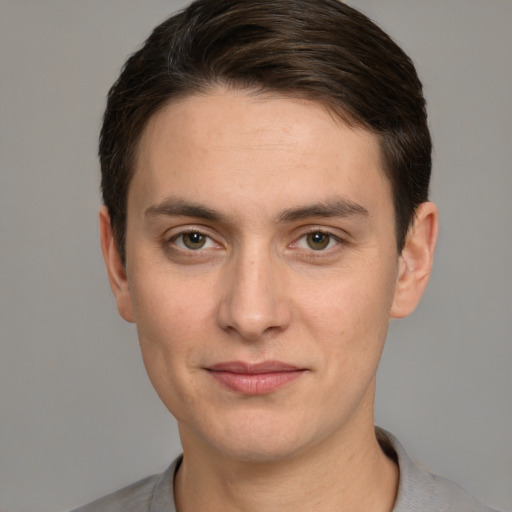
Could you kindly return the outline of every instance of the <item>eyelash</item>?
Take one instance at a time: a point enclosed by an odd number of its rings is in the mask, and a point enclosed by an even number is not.
[[[312,229],[307,232],[302,234],[296,241],[291,244],[291,247],[301,249],[298,245],[301,241],[306,240],[308,236],[319,234],[328,237],[328,241],[326,247],[317,249],[310,248],[312,247],[302,249],[309,255],[307,256],[314,258],[319,257],[323,254],[328,253],[335,250],[345,243],[343,239],[329,231],[322,229]],[[307,240],[305,243],[307,244]]]
[[[183,240],[184,236],[193,234],[194,235],[199,235],[206,240],[205,244],[212,243],[218,246],[218,245],[212,237],[206,233],[200,230],[196,229],[188,229],[175,234],[166,240],[166,244],[171,246],[174,245],[173,249],[174,248],[183,252],[191,252],[189,253],[199,252],[204,249],[202,246],[195,249],[184,247],[185,244]],[[181,247],[176,243],[181,238]],[[209,249],[210,247],[205,248]]]
[[[343,239],[329,231],[322,229],[312,229],[304,233],[287,247],[298,250],[304,253],[309,258],[318,258],[327,253],[331,253],[346,243]],[[217,247],[221,246],[210,235],[199,229],[187,229],[175,234],[165,240],[165,245],[171,249],[183,253],[189,253],[190,255],[194,253],[201,253],[202,251],[212,249],[211,244],[213,244]],[[314,249],[310,247],[300,247],[299,245],[303,240],[307,244],[307,237],[316,234],[322,235],[328,238],[326,246],[318,249]],[[211,247],[206,247],[202,246],[195,249],[186,246],[182,238],[188,234],[195,234],[199,235],[205,239],[205,243]],[[181,239],[181,244],[176,243]]]

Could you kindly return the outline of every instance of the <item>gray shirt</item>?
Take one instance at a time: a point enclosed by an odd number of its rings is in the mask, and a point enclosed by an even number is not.
[[[452,482],[418,467],[409,457],[402,446],[394,436],[381,429],[376,429],[377,435],[380,444],[386,454],[398,463],[400,476],[397,498],[392,512],[494,512],[489,508],[482,505],[469,495],[460,487]],[[74,512],[176,512],[173,486],[175,474],[183,458],[178,457],[165,472],[159,475],[154,475],[147,478],[73,511]]]

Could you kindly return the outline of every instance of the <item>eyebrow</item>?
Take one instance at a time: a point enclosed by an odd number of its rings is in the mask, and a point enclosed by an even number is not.
[[[147,218],[151,218],[159,216],[180,216],[193,217],[211,221],[215,221],[219,222],[223,220],[223,216],[214,210],[197,203],[176,199],[169,198],[156,205],[150,206],[145,210],[144,215]]]
[[[357,216],[368,217],[369,213],[367,209],[360,204],[344,199],[334,199],[326,202],[321,202],[309,205],[284,210],[278,217],[279,222],[290,222],[300,220],[304,220],[313,217],[348,217]]]
[[[360,204],[344,199],[334,199],[329,201],[316,203],[284,210],[277,216],[277,221],[281,223],[308,219],[314,217],[345,217],[360,216],[367,217],[369,214],[367,209]],[[201,204],[174,198],[169,198],[156,205],[150,206],[145,210],[144,215],[147,218],[152,218],[160,216],[179,216],[192,217],[217,222],[221,222],[226,220],[225,216],[218,212]]]

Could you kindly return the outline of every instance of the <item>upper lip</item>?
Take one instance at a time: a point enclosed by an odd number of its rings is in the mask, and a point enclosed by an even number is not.
[[[258,363],[248,363],[241,361],[229,361],[227,362],[223,362],[207,367],[207,370],[214,371],[222,371],[243,374],[258,374],[280,372],[289,372],[303,370],[303,369],[291,364],[286,363],[279,361],[265,361]]]

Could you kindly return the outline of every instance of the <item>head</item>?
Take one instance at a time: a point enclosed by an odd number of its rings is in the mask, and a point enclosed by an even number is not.
[[[373,426],[374,382],[390,318],[405,316],[416,306],[428,279],[436,233],[436,208],[426,201],[430,169],[430,143],[420,82],[409,59],[386,35],[365,17],[336,0],[199,0],[155,29],[142,49],[130,58],[109,95],[100,145],[105,206],[101,214],[102,245],[113,291],[122,317],[136,323],[144,362],[155,389],[178,421],[185,453],[196,451],[253,460],[275,460],[344,444],[356,450],[355,437],[367,439]]]
[[[384,32],[363,15],[337,0],[310,1],[306,0],[198,0],[183,11],[165,21],[154,30],[142,48],[129,58],[119,78],[110,91],[100,139],[103,199],[109,213],[121,257],[125,261],[127,198],[136,163],[141,137],[151,117],[169,103],[193,94],[206,92],[221,85],[234,89],[278,93],[285,96],[312,100],[322,104],[335,116],[354,126],[362,127],[378,136],[383,170],[391,186],[395,215],[395,233],[398,252],[402,249],[417,206],[428,199],[431,164],[431,141],[428,129],[422,87],[411,60]]]

